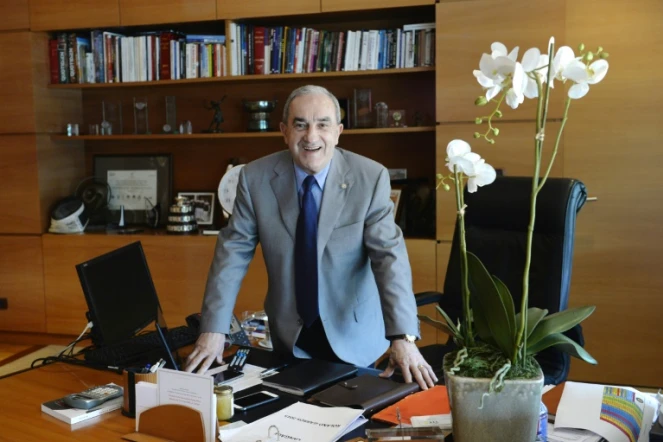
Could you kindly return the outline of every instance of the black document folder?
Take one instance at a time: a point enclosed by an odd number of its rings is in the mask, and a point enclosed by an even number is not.
[[[351,365],[344,364],[312,359],[290,367],[275,375],[263,379],[263,386],[274,388],[284,392],[300,396],[304,396],[311,392],[327,386],[333,383],[353,375],[357,372],[357,368]]]
[[[313,395],[310,399],[326,405],[344,407],[357,408],[365,410],[366,414],[379,410],[399,400],[405,396],[420,390],[419,384],[415,383],[400,383],[387,379],[371,375],[363,375],[348,380],[339,382],[332,386],[324,390]]]

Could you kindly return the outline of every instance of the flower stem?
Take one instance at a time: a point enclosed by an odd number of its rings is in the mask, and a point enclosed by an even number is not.
[[[564,128],[566,123],[568,119],[568,114],[571,102],[571,98],[567,97],[562,121],[557,136],[555,144],[548,166],[544,175],[538,187],[538,191],[540,191],[547,179],[551,171],[559,146]]]
[[[467,254],[467,249],[465,235],[464,215],[465,211],[464,205],[463,186],[462,174],[457,171],[457,166],[454,166],[454,178],[457,210],[457,215],[460,232],[461,273],[461,277],[463,306],[463,314],[464,322],[462,326],[464,333],[463,339],[466,347],[470,347],[474,346],[474,342],[472,326],[472,320],[470,306],[470,297]]]

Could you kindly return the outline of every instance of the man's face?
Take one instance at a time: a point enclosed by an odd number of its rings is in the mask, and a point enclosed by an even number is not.
[[[336,119],[335,107],[331,99],[323,94],[306,94],[297,97],[291,101],[287,125],[283,123],[279,124],[281,131],[296,164],[310,174],[316,174],[325,168],[331,160],[343,127]]]

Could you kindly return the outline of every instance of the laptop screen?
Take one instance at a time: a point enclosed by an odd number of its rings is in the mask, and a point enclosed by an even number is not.
[[[138,241],[87,261],[76,266],[79,277],[88,306],[90,319],[93,323],[92,338],[95,345],[109,345],[128,340],[156,319],[160,306],[141,243]]]

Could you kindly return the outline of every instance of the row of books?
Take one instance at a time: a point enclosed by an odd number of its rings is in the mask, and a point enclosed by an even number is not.
[[[170,31],[149,33],[131,36],[105,31],[95,30],[89,33],[58,33],[50,42],[50,71],[52,84],[91,83],[108,83],[215,77],[227,75],[225,35],[186,35]]]
[[[405,25],[401,28],[374,30],[327,31],[304,27],[300,28],[284,26],[268,27],[231,23],[230,32],[231,75],[326,72],[366,70],[428,66],[433,66],[435,62],[435,23],[425,23]]]
[[[109,83],[219,77],[229,75],[238,75],[348,71],[434,66],[435,60],[435,23],[414,24],[392,29],[332,31],[284,26],[268,27],[231,23],[229,45],[225,35],[188,35],[170,31],[144,33],[137,35],[125,35],[96,29],[88,33],[58,33],[50,42],[50,68],[52,84]]]

